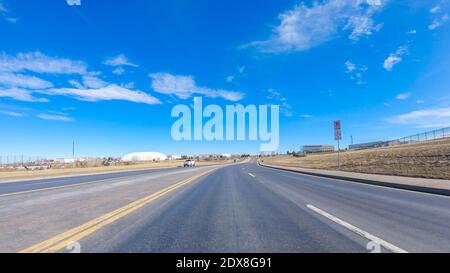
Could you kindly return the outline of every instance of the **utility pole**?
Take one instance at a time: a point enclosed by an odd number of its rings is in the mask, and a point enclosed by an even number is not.
[[[338,168],[340,171],[340,164],[341,166],[340,161],[340,140],[337,140],[338,146]]]
[[[339,120],[335,120],[334,123],[334,130],[335,140],[337,141],[338,147],[338,170],[342,169],[341,168],[340,157],[340,140],[342,140],[342,136],[341,121]]]
[[[72,152],[73,164],[73,168],[77,167],[76,166],[75,159],[75,142],[73,139],[72,148]]]

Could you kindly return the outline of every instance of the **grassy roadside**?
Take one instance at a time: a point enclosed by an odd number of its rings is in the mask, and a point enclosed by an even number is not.
[[[149,163],[127,165],[115,166],[106,166],[96,167],[78,168],[56,169],[21,171],[8,171],[0,172],[0,181],[16,181],[29,179],[52,178],[75,175],[93,174],[98,173],[121,171],[128,171],[141,169],[162,168],[169,168],[182,167],[185,160],[174,160],[172,161],[148,162]],[[200,161],[196,162],[197,167],[198,166],[216,164],[224,164],[233,162],[233,160],[216,160],[212,161]]]
[[[450,139],[438,140],[400,146],[343,152],[341,154],[341,170],[345,171],[362,173],[392,175],[415,177],[441,179],[450,179]],[[338,170],[337,159],[337,153],[331,154],[314,154],[303,157],[281,156],[264,158],[264,163],[276,165],[315,169]]]

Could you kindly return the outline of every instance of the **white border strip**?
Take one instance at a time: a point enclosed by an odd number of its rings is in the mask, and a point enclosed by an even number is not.
[[[363,237],[392,251],[396,253],[408,253],[407,251],[392,244],[377,237],[346,222],[320,209],[315,207],[312,205],[308,204],[307,207],[317,213],[342,226]]]

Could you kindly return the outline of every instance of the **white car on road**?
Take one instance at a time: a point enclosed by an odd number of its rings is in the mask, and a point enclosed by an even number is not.
[[[195,167],[195,160],[191,159],[189,159],[184,162],[184,167]]]

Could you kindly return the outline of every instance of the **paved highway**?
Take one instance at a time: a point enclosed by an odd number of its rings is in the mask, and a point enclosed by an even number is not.
[[[47,189],[51,187],[57,187],[102,181],[111,179],[116,178],[125,178],[130,176],[143,175],[160,172],[166,171],[168,169],[148,169],[144,170],[139,170],[116,172],[96,174],[91,174],[75,176],[71,176],[56,178],[47,178],[36,180],[25,181],[11,182],[0,182],[0,196],[3,195],[13,194],[14,193],[28,191],[34,191],[42,189]]]
[[[162,170],[108,179],[94,183],[87,183],[66,187],[0,196],[0,251],[51,252],[68,252],[72,251],[91,252],[367,252],[380,250],[384,252],[450,252],[450,198],[441,196],[317,177],[262,167],[253,162],[216,167],[212,166],[189,169]]]

